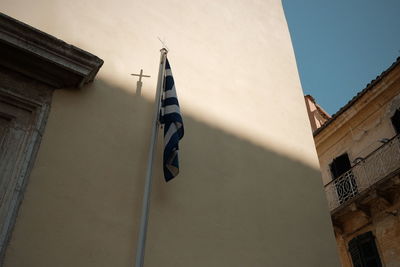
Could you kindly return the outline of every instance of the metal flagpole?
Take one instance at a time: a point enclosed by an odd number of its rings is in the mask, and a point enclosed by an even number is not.
[[[157,138],[158,135],[159,117],[161,97],[161,92],[163,87],[165,66],[166,58],[168,51],[163,47],[160,51],[161,53],[159,70],[156,93],[155,100],[155,107],[153,121],[153,125],[151,135],[151,140],[149,148],[147,169],[146,173],[144,193],[143,199],[142,210],[136,254],[136,260],[135,267],[143,267],[144,261],[145,246],[147,230],[149,213],[150,199],[152,179],[152,168],[155,155]]]

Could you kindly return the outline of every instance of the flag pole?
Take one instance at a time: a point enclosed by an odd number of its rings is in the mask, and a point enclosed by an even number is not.
[[[147,230],[149,213],[150,199],[152,179],[152,168],[155,155],[156,148],[156,144],[158,135],[159,117],[161,97],[161,93],[163,86],[164,78],[164,74],[166,58],[168,51],[164,47],[159,51],[161,52],[160,59],[160,63],[158,77],[155,100],[155,108],[153,118],[153,123],[151,135],[151,139],[149,148],[147,166],[143,199],[142,207],[142,211],[136,252],[136,256],[135,267],[143,267],[144,261],[145,247]]]

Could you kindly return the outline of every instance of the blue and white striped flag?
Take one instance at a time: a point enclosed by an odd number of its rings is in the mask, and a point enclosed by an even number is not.
[[[184,130],[182,117],[180,111],[179,105],[175,88],[174,81],[168,59],[166,61],[164,75],[164,85],[162,97],[160,122],[164,125],[164,146],[163,161],[164,177],[167,182],[177,176],[179,172],[178,149],[179,151],[179,140],[184,136]]]

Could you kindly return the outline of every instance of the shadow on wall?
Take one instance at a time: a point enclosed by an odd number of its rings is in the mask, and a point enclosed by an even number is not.
[[[334,252],[335,246],[319,170],[314,169],[228,133],[200,122],[184,113],[185,136],[181,143],[180,161],[181,165],[181,174],[167,185],[163,180],[161,170],[162,137],[160,133],[154,178],[149,230],[146,257],[146,266],[182,267],[210,266],[241,266],[338,266]],[[35,166],[28,185],[5,261],[5,267],[40,266],[97,266],[133,266],[152,118],[153,104],[139,95],[134,95],[103,80],[98,80],[81,90],[61,90],[55,92],[50,116]]]

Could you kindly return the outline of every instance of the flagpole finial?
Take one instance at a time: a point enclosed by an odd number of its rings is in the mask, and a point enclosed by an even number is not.
[[[159,37],[157,37],[159,41],[160,41],[162,45],[162,49],[159,51],[165,52],[163,53],[168,53],[168,49],[169,50],[167,46],[166,47],[166,42],[164,38],[162,39]]]
[[[167,54],[168,53],[168,49],[164,47],[161,49],[160,48],[160,52]]]

